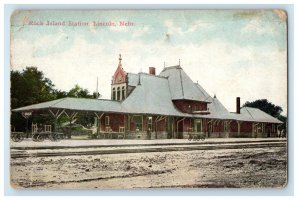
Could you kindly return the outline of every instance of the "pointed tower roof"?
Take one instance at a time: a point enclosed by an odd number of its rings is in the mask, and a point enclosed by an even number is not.
[[[198,87],[183,70],[180,65],[176,65],[178,66],[173,66],[164,68],[160,75],[168,78],[170,90],[171,91],[172,99],[175,100],[184,99],[189,100],[200,101],[209,102],[207,99],[207,95],[198,88]]]
[[[126,73],[122,66],[122,58],[120,53],[119,56],[119,63],[117,68],[112,78],[112,84],[125,82],[126,81],[125,76],[126,78]]]

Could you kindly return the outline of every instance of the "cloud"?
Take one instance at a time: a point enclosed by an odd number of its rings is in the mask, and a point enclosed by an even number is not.
[[[62,52],[58,52],[41,57],[33,56],[36,48],[35,43],[43,43],[49,39],[47,38],[37,38],[37,42],[32,43],[19,39],[13,41],[12,50],[11,49],[12,59],[11,63],[12,69],[19,70],[23,69],[27,66],[37,66],[39,70],[43,71],[46,77],[50,78],[56,86],[56,88],[67,90],[71,89],[76,84],[89,89],[92,93],[95,89],[97,76],[102,77],[111,77],[112,71],[104,70],[103,69],[107,68],[106,64],[105,51],[103,46],[89,43],[84,39],[79,37],[74,40],[73,46],[66,51]],[[102,83],[100,79],[100,84],[110,84],[109,80]]]
[[[165,20],[164,23],[164,25],[167,29],[167,33],[171,35],[183,35],[189,33],[193,33],[199,29],[202,28],[208,29],[212,27],[213,26],[209,23],[205,22],[201,20],[198,20],[193,22],[189,25],[187,29],[184,29],[180,26],[173,22],[175,21],[171,20]]]
[[[54,54],[57,52],[61,52],[67,50],[68,46],[72,42],[66,33],[62,32],[60,32],[54,35],[47,35],[38,37],[33,41],[31,42],[31,46],[27,44],[26,40],[16,39],[12,37],[12,49],[17,52],[15,52],[15,58],[17,59],[23,56],[20,54],[31,54],[30,56],[32,57],[47,56],[50,54]],[[16,44],[19,48],[15,48]]]
[[[148,34],[150,31],[150,27],[148,26],[144,26],[140,29],[135,29],[133,34],[132,35],[133,38],[136,38],[141,36],[145,34]]]
[[[217,96],[229,110],[234,111],[235,105],[235,96],[241,96],[242,102],[263,98],[267,98],[272,102],[283,107],[286,113],[287,81],[287,62],[286,51],[280,51],[276,49],[266,49],[260,46],[252,46],[242,47],[220,40],[214,40],[206,41],[200,44],[183,44],[170,46],[162,41],[158,41],[150,43],[145,43],[139,40],[126,40],[116,43],[110,43],[109,46],[101,44],[87,42],[84,38],[77,37],[70,48],[66,51],[54,53],[47,56],[39,57],[34,56],[35,50],[41,47],[52,39],[45,37],[38,38],[33,44],[21,39],[12,40],[12,68],[20,70],[27,66],[36,66],[46,74],[59,89],[68,90],[76,84],[89,89],[92,93],[96,88],[96,83],[97,75],[99,78],[99,91],[106,98],[110,98],[110,89],[111,77],[116,69],[118,64],[118,54],[121,53],[123,58],[122,63],[125,71],[137,73],[141,70],[148,73],[148,67],[153,66],[157,68],[157,73],[161,72],[165,61],[167,66],[177,65],[180,58],[184,71],[191,77],[194,82],[198,81],[210,95],[217,94]],[[145,28],[142,32],[150,31]]]
[[[279,33],[275,30],[276,26],[269,26],[271,25],[269,24],[274,22],[265,19],[261,17],[254,17],[249,21],[248,21],[246,25],[241,29],[241,33],[246,34],[253,34],[262,35],[267,34],[272,35],[276,35]]]

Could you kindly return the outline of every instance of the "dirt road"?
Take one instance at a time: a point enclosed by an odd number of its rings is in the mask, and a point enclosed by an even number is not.
[[[201,188],[212,187],[227,187],[231,188],[238,187],[256,188],[265,187],[284,187],[287,181],[287,160],[286,147],[264,147],[266,148],[201,150],[189,151],[155,152],[118,154],[94,155],[68,156],[42,157],[11,158],[11,185],[17,188],[57,188],[61,189],[68,188],[148,188],[181,187],[197,187]]]

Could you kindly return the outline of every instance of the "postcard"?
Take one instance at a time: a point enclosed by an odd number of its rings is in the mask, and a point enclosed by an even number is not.
[[[11,105],[10,162],[10,184],[15,189],[120,189],[145,188],[284,188],[287,184],[288,163],[287,146],[288,141],[287,120],[287,49],[287,13],[283,10],[16,10],[11,17],[10,101]]]

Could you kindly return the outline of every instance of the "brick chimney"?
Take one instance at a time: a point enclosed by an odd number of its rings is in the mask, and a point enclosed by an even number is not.
[[[239,114],[240,114],[240,97],[237,97],[236,100],[236,113]]]
[[[149,67],[149,74],[154,75],[156,75],[155,68],[156,67]]]

